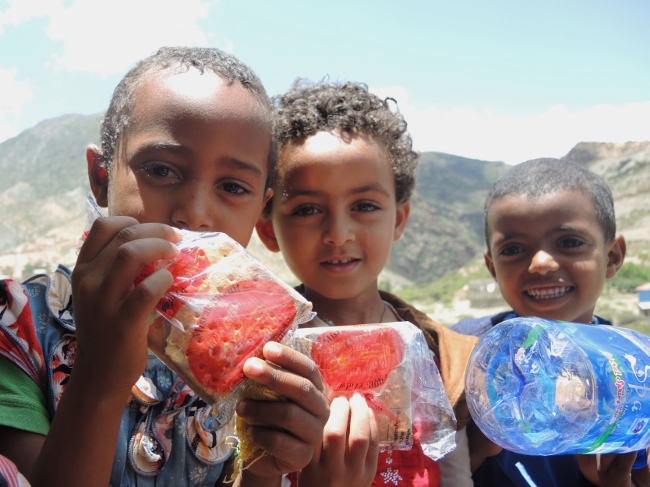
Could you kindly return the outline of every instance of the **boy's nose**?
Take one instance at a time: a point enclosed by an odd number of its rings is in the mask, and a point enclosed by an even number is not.
[[[551,254],[543,250],[538,250],[534,255],[531,261],[529,268],[529,272],[533,273],[544,274],[558,270],[559,266],[557,262]]]
[[[174,226],[183,229],[198,231],[208,231],[212,229],[212,224],[210,196],[212,188],[208,188],[197,179],[186,184],[184,191],[180,191],[175,196],[177,199],[173,208],[171,218]]]
[[[342,245],[354,240],[354,232],[350,224],[345,218],[337,216],[330,216],[328,219],[327,226],[323,235],[325,243],[332,245]]]

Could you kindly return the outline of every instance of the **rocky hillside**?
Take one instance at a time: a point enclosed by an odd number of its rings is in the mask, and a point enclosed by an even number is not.
[[[75,263],[74,249],[85,222],[84,198],[89,189],[86,178],[85,146],[98,140],[100,116],[67,115],[43,122],[0,145],[0,212],[0,274],[18,277],[25,270],[44,267],[51,262]],[[380,278],[383,287],[397,290],[406,287],[431,283],[450,271],[461,268],[483,250],[482,202],[492,182],[508,168],[504,163],[469,159],[441,153],[423,152],[418,172],[418,185],[412,201],[411,217],[405,235],[395,246],[388,268]],[[620,227],[630,242],[630,254],[648,251],[650,238],[650,142],[621,144],[580,143],[565,157],[586,165],[606,178],[614,190]],[[293,281],[279,254],[270,254],[255,238],[248,249],[287,281]]]
[[[615,202],[618,230],[625,235],[628,245],[628,260],[634,260],[650,251],[650,142],[630,142],[623,144],[584,142],[576,145],[564,158],[585,165],[590,169],[603,177],[607,182],[612,190]]]

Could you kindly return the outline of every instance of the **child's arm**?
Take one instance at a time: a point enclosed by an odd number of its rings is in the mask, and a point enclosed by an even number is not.
[[[45,437],[44,435],[17,429],[5,426],[0,426],[0,455],[3,455],[15,464],[18,470],[25,475],[31,470],[42,447]]]
[[[173,243],[179,240],[179,234],[170,226],[159,224],[137,224],[136,219],[125,217],[102,218],[95,222],[82,248],[72,276],[74,311],[77,330],[77,353],[72,373],[30,478],[33,486],[106,486],[109,482],[122,415],[129,398],[131,388],[145,368],[147,357],[148,317],[159,300],[172,283],[172,275],[166,270],[159,270],[134,287],[133,282],[144,265],[156,260],[172,258],[178,253]]]
[[[322,447],[318,449],[309,465],[301,471],[298,485],[317,486],[370,486],[376,474],[379,449],[378,428],[374,412],[363,396],[356,394],[348,400],[342,397],[334,398],[330,405],[330,416],[323,433]]]
[[[235,481],[233,487],[248,486],[264,487],[280,485],[282,474],[301,470],[311,461],[315,451],[319,448],[323,435],[323,428],[329,417],[329,409],[320,375],[314,362],[300,352],[270,341],[264,348],[264,357],[268,362],[256,358],[248,359],[243,370],[249,378],[268,387],[277,393],[286,397],[289,401],[258,401],[246,399],[237,406],[237,413],[252,425],[248,433],[251,439],[269,453],[246,468]]]

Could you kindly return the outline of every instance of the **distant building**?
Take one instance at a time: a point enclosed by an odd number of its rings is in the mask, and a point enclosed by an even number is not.
[[[469,282],[468,287],[468,300],[469,298],[471,308],[490,308],[506,305],[500,293],[498,285],[491,279],[477,279]]]
[[[641,314],[649,318],[650,318],[650,282],[639,286],[635,290],[637,291],[639,300],[638,305]]]

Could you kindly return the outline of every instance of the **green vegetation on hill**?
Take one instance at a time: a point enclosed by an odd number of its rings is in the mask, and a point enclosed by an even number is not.
[[[630,262],[624,264],[613,279],[606,281],[606,287],[609,289],[615,289],[620,292],[630,293],[635,292],[635,288],[650,281],[650,266],[646,264],[642,265]]]
[[[480,279],[493,279],[481,259],[472,261],[471,263],[461,268],[449,272],[439,279],[424,286],[415,286],[403,289],[398,292],[399,296],[409,302],[435,302],[450,305],[457,292],[462,289],[473,280]]]

